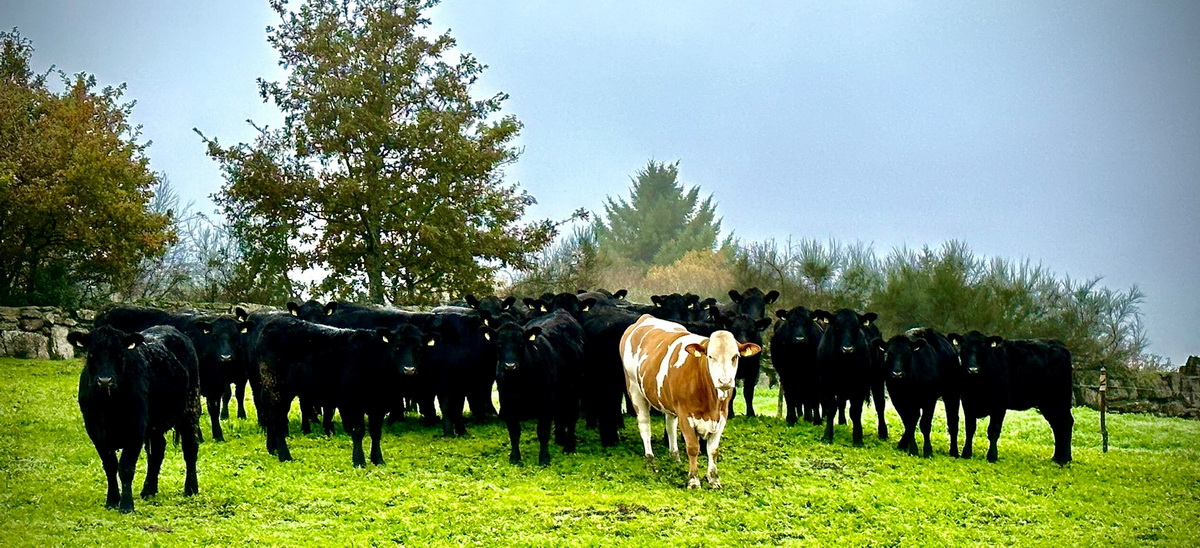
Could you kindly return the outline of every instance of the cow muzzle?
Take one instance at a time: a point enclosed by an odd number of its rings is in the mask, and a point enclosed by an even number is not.
[[[968,370],[967,370],[969,374],[974,375],[978,374],[980,371],[980,369],[976,367],[974,368],[968,368]]]
[[[113,377],[99,377],[95,380],[97,381],[97,385],[101,388],[111,389],[113,386]]]
[[[415,367],[403,367],[402,370],[403,374],[407,376],[411,376],[415,375],[417,371]]]
[[[507,362],[503,364],[503,366],[506,371],[516,371],[519,365],[515,362]]]
[[[221,354],[219,358],[221,362],[226,363],[231,362],[233,359],[233,355]]]
[[[731,377],[727,378],[718,378],[716,384],[716,388],[720,390],[731,390],[734,386],[734,378]]]
[[[794,338],[794,342],[799,343],[803,343],[807,342],[807,338],[803,336],[799,336]]]
[[[904,373],[901,371],[893,371],[892,374],[892,378],[895,379],[901,379],[904,377]]]
[[[841,349],[844,354],[850,354],[854,353],[855,349],[853,346],[842,346]]]

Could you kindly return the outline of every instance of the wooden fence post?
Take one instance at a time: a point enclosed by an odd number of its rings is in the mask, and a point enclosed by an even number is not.
[[[1106,400],[1107,386],[1107,378],[1106,367],[1102,366],[1100,370],[1099,388],[1100,402],[1100,425],[1102,437],[1102,451],[1106,453],[1108,449],[1108,445],[1109,437],[1106,425],[1106,412],[1107,404]]]

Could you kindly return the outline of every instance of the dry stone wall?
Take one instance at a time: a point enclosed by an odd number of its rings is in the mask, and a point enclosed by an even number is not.
[[[84,310],[68,313],[57,307],[0,307],[0,357],[12,357],[38,359],[70,359],[74,357],[74,348],[67,341],[67,334],[74,329],[88,329],[95,315],[92,311]]]
[[[1136,412],[1187,418],[1200,418],[1200,357],[1192,356],[1178,371],[1144,374],[1128,379],[1121,379],[1109,376],[1107,391],[1108,410],[1119,412]],[[1101,403],[1098,389],[1099,375],[1098,371],[1076,371],[1076,401],[1097,409]]]

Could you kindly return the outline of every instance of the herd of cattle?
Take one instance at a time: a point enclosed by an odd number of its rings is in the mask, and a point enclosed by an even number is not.
[[[335,409],[353,441],[352,464],[365,467],[363,437],[371,435],[370,462],[382,465],[381,434],[384,422],[415,408],[430,426],[440,419],[445,436],[465,435],[464,404],[480,419],[499,415],[510,433],[510,462],[520,463],[521,421],[536,419],[539,464],[550,463],[549,437],[567,453],[575,452],[577,421],[598,429],[602,446],[617,445],[626,405],[635,411],[647,461],[653,466],[650,419],[651,407],[665,414],[668,450],[678,459],[678,434],[681,429],[689,460],[688,487],[699,486],[697,459],[703,444],[708,454],[708,483],[718,488],[717,449],[741,378],[747,416],[754,415],[753,398],[767,328],[775,324],[768,346],[786,401],[788,425],[801,420],[824,425],[824,441],[833,441],[834,418],[849,406],[853,444],[862,444],[862,404],[873,399],[880,439],[888,437],[883,405],[885,388],[905,426],[898,447],[916,455],[917,425],[924,436],[923,455],[931,456],[930,428],[937,399],[946,404],[951,456],[958,456],[958,405],[966,415],[966,437],[961,456],[969,459],[977,419],[989,416],[987,460],[995,461],[1005,410],[1039,408],[1055,437],[1054,462],[1071,461],[1071,356],[1061,342],[1045,340],[1008,340],[975,332],[945,335],[925,327],[884,339],[873,314],[844,309],[832,313],[799,307],[766,315],[779,292],[729,291],[730,303],[683,294],[653,296],[651,306],[626,302],[625,291],[546,294],[537,299],[474,298],[426,312],[334,302],[288,303],[286,311],[261,311],[217,317],[120,305],[101,314],[90,333],[73,332],[68,339],[88,352],[78,391],[86,430],[101,458],[108,481],[107,506],[133,511],[132,480],[142,446],[149,461],[141,497],[154,496],[168,429],[181,439],[187,469],[185,496],[197,493],[196,465],[201,395],[206,401],[213,440],[222,441],[221,419],[227,419],[232,395],[236,394],[237,416],[245,419],[244,390],[249,383],[269,453],[288,461],[288,412],[298,397],[304,433],[315,423],[332,435]],[[491,404],[494,385],[499,393],[499,412]]]

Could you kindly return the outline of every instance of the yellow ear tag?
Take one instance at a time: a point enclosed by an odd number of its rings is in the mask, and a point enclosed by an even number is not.
[[[998,343],[994,341],[993,341],[990,346],[993,348],[994,348],[998,347]]]
[[[333,314],[333,310],[326,310],[326,315],[329,316]]]
[[[297,314],[296,310],[292,310],[290,311],[292,316],[298,316],[298,312]]]
[[[430,339],[426,344],[431,347],[435,346],[436,342],[434,339]],[[486,333],[484,338],[488,338],[490,341],[490,338]]]
[[[548,310],[545,306],[541,306],[540,308],[542,312],[547,312]]]
[[[698,350],[693,352],[694,356],[694,357],[699,358],[703,356],[703,354],[699,351]]]
[[[243,326],[240,330],[240,333],[244,334],[248,332],[248,329],[244,327]]]
[[[530,341],[535,341],[537,337],[536,333],[535,335],[529,335],[531,336],[527,339]]]
[[[135,348],[136,347],[136,343],[131,343],[127,348],[131,350]]]
[[[959,344],[957,339],[951,341],[954,346],[958,346]]]
[[[491,339],[491,337],[489,333],[484,333],[484,335],[485,339],[490,341]]]
[[[581,311],[583,312],[587,312],[588,311],[590,307],[586,306],[584,306]]]
[[[384,336],[381,336],[382,341],[386,343],[390,342],[389,341],[388,337]]]
[[[744,357],[748,357],[752,356],[752,352],[748,349],[744,351],[743,350],[742,355]]]

